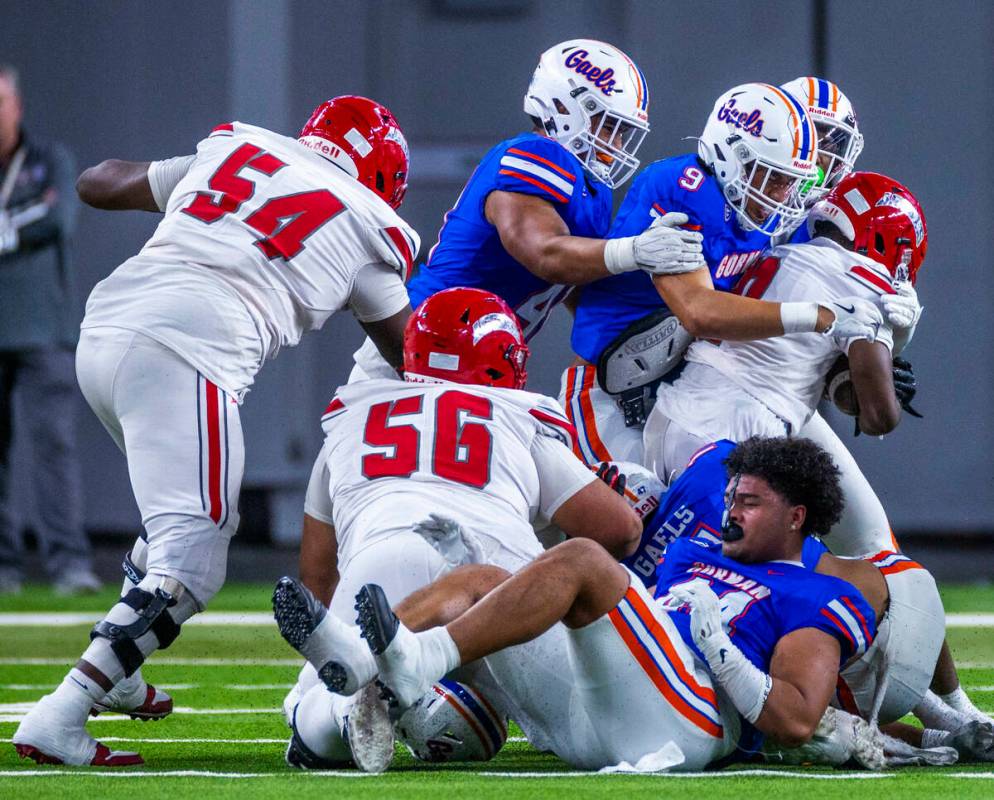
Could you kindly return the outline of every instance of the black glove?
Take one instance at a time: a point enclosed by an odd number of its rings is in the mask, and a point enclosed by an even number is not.
[[[602,461],[595,471],[596,476],[600,479],[610,488],[620,495],[624,496],[627,480],[626,475],[620,471],[617,465]]]
[[[895,392],[902,409],[916,418],[923,418],[922,414],[916,411],[911,405],[917,391],[917,383],[912,366],[908,361],[897,356],[893,361],[893,376]]]

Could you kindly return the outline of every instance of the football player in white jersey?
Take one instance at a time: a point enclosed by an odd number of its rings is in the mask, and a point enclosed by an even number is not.
[[[554,399],[524,391],[528,350],[519,323],[508,305],[494,294],[478,289],[454,288],[430,296],[408,321],[404,348],[405,382],[378,378],[341,387],[322,418],[326,441],[308,493],[308,511],[328,523],[334,548],[319,557],[329,559],[336,584],[329,611],[302,583],[284,577],[274,593],[274,610],[282,635],[314,665],[321,682],[305,692],[290,715],[294,733],[286,758],[291,765],[312,767],[341,765],[363,750],[371,727],[368,715],[381,709],[375,687],[357,698],[342,697],[357,688],[355,675],[335,658],[357,634],[352,607],[356,592],[366,583],[379,580],[395,603],[438,578],[459,557],[444,558],[419,532],[432,527],[431,515],[441,510],[473,540],[473,561],[515,571],[543,552],[532,525],[538,519],[548,520],[573,537],[593,538],[618,557],[628,554],[638,541],[642,525],[624,500],[601,482],[572,452],[572,426]],[[542,661],[539,641],[522,658],[520,667],[544,684],[555,684],[559,665]],[[356,760],[361,769],[379,772],[386,764]],[[528,729],[528,720],[514,707],[511,714]],[[461,548],[462,539],[453,529],[450,543]],[[548,692],[573,689],[562,681]]]
[[[646,462],[665,482],[678,473],[701,445],[720,439],[739,441],[751,435],[804,435],[821,397],[826,374],[841,354],[847,354],[858,403],[860,429],[875,436],[887,433],[897,425],[901,410],[893,388],[891,357],[895,336],[886,322],[877,333],[876,341],[793,335],[755,342],[693,342],[687,353],[687,366],[679,379],[659,396],[645,427]],[[812,210],[808,224],[815,237],[809,244],[779,246],[754,263],[734,289],[745,296],[786,301],[814,292],[838,301],[886,305],[898,296],[892,284],[898,276],[913,281],[927,249],[926,222],[915,197],[895,180],[873,173],[853,173]],[[835,528],[828,542],[836,554],[855,556],[895,549],[885,518],[880,530],[869,526],[844,525]],[[847,450],[836,437],[829,451],[842,469],[847,501],[846,517],[857,513],[865,493],[855,497],[849,491],[854,475],[865,481]]]
[[[107,161],[84,172],[77,183],[82,200],[98,208],[164,211],[164,218],[144,248],[95,287],[88,301],[77,356],[77,374],[84,397],[128,459],[129,473],[145,531],[126,560],[127,577],[121,599],[93,630],[89,647],[60,686],[29,711],[12,739],[20,755],[40,762],[117,767],[143,762],[136,753],[115,753],[88,734],[83,726],[90,711],[116,710],[151,719],[166,715],[172,700],[143,682],[139,667],[152,652],[171,644],[188,618],[205,607],[224,582],[228,544],[238,525],[237,501],[245,462],[238,407],[261,365],[282,347],[296,345],[304,331],[319,329],[334,311],[349,307],[392,365],[400,367],[403,325],[411,312],[403,281],[420,244],[417,235],[395,212],[406,192],[408,148],[396,120],[386,108],[364,97],[343,96],[320,105],[295,139],[239,122],[220,125],[199,143],[193,155],[148,163]]]

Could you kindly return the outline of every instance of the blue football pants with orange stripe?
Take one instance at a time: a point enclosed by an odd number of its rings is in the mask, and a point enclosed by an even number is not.
[[[634,764],[643,756],[658,751],[672,740],[685,756],[677,770],[699,770],[733,752],[740,733],[738,713],[715,691],[709,672],[680,636],[665,610],[651,597],[640,581],[633,573],[629,589],[616,608],[584,628],[569,631],[567,639],[576,699],[592,725],[580,727],[592,740],[576,747],[583,760],[575,766],[597,768],[627,761]]]
[[[77,351],[77,377],[85,399],[127,459],[130,480],[147,539],[146,573],[169,577],[181,582],[202,609],[224,583],[229,542],[238,525],[238,499],[244,468],[244,447],[237,402],[177,354],[141,333],[110,327],[83,329]]]
[[[587,464],[594,465],[604,461],[623,461],[643,463],[642,427],[625,427],[624,416],[616,398],[601,389],[596,380],[596,368],[590,365],[570,366],[562,375],[559,401],[578,432],[574,442],[574,453]]]

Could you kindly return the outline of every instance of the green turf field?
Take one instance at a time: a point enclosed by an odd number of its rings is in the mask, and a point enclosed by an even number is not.
[[[990,765],[960,765],[945,769],[892,771],[880,774],[804,769],[770,771],[750,768],[698,776],[601,776],[573,773],[553,756],[540,754],[521,741],[510,741],[493,761],[473,767],[424,767],[401,753],[387,776],[368,776],[353,772],[298,772],[287,769],[282,759],[287,730],[278,709],[300,663],[272,626],[187,626],[178,642],[144,668],[147,679],[172,691],[178,711],[166,720],[150,724],[107,715],[89,723],[90,732],[113,748],[140,750],[147,765],[120,771],[40,766],[18,759],[9,741],[20,713],[57,683],[85,646],[90,625],[10,625],[6,614],[36,612],[103,612],[113,601],[115,592],[66,602],[41,589],[30,589],[17,598],[0,598],[0,633],[0,798],[139,798],[235,797],[240,798],[394,797],[417,798],[544,797],[555,793],[573,798],[614,796],[655,798],[707,792],[709,798],[847,797],[858,791],[861,798],[994,797],[994,768]],[[983,709],[994,710],[994,627],[957,627],[949,632],[964,684]],[[223,589],[210,611],[268,611],[269,586],[233,585]],[[994,612],[994,586],[958,586],[943,591],[948,612]]]

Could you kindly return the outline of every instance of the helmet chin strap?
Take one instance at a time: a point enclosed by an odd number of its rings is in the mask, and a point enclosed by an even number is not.
[[[722,519],[721,532],[723,541],[728,542],[732,542],[740,540],[744,537],[744,531],[738,524],[731,521],[730,514],[738,484],[741,478],[741,473],[737,473],[732,477],[730,486],[725,501],[725,508]]]

